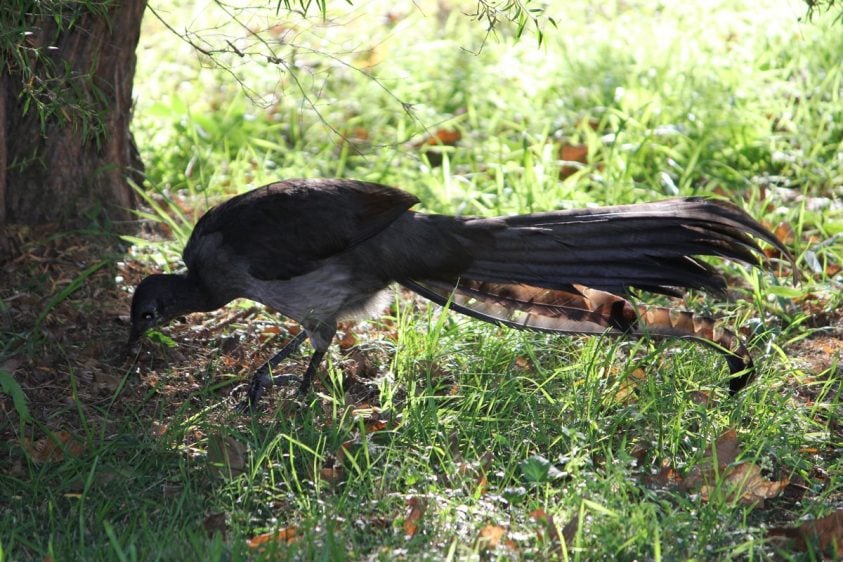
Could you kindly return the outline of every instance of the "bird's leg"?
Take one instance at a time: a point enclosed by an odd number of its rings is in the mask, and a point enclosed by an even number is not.
[[[325,354],[325,351],[315,350],[312,356],[305,372],[298,392],[303,395],[307,393],[314,377],[315,373],[319,366]]]
[[[274,356],[255,371],[250,382],[246,400],[238,406],[238,411],[247,411],[253,408],[267,388],[272,385],[282,382],[282,377],[273,377],[271,374],[272,369],[297,349],[307,338],[307,332],[303,330],[291,340]]]

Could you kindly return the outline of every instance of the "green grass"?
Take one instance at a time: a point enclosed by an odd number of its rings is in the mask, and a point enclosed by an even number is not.
[[[13,470],[0,471],[0,560],[444,560],[712,560],[821,559],[814,545],[805,552],[767,538],[768,527],[787,526],[843,508],[843,473],[839,365],[833,361],[817,373],[795,350],[798,343],[840,324],[843,278],[831,266],[843,263],[843,64],[843,28],[830,22],[799,23],[801,3],[567,3],[549,8],[559,28],[546,27],[541,48],[527,34],[515,44],[507,27],[491,38],[458,8],[370,3],[350,8],[327,25],[290,18],[284,43],[273,46],[288,67],[250,65],[235,54],[223,59],[233,74],[207,64],[149,16],[140,55],[134,130],[148,173],[146,221],[164,223],[174,241],[139,244],[133,258],[149,268],[177,269],[176,255],[189,231],[183,228],[213,202],[282,177],[341,176],[389,183],[416,193],[428,211],[490,215],[642,201],[677,195],[725,195],[771,226],[790,224],[801,284],[720,264],[737,286],[729,303],[694,294],[680,305],[720,316],[731,326],[746,327],[760,379],[736,399],[726,399],[724,363],[717,354],[690,343],[557,337],[506,331],[398,298],[385,325],[379,319],[354,329],[378,372],[365,400],[340,388],[345,359],[334,351],[321,391],[296,408],[286,399],[262,423],[230,413],[222,398],[238,377],[220,342],[175,338],[186,358],[158,370],[158,386],[138,380],[145,367],[114,368],[127,381],[90,412],[79,408],[75,437],[84,447],[81,456],[40,464],[22,455]],[[684,475],[704,463],[704,451],[730,426],[738,429],[742,460],[759,465],[771,479],[791,478],[805,493],[748,507],[731,499],[721,474],[709,498],[647,481],[665,461]],[[220,433],[248,446],[242,475],[223,479],[207,463],[209,440]],[[416,142],[441,128],[460,131],[457,147],[442,147],[442,166],[435,166]],[[157,8],[176,27],[213,27],[213,9]],[[576,174],[560,180],[559,144],[586,144],[590,158]],[[299,539],[254,550],[246,542],[257,535],[296,527]],[[487,524],[504,527],[509,545],[485,548],[478,535]],[[376,404],[387,429],[371,432],[353,409]],[[404,536],[410,499],[427,504],[413,537]],[[628,401],[618,395],[638,368],[647,375]],[[186,377],[196,386],[177,401],[164,389]],[[542,510],[566,539],[561,546],[535,510]],[[226,531],[217,533],[206,517],[223,513]],[[36,411],[37,429],[61,430]],[[208,363],[189,359],[200,348],[212,349]],[[713,402],[694,400],[700,390],[713,392]],[[131,396],[138,408],[116,408]],[[153,352],[172,360],[174,350]]]

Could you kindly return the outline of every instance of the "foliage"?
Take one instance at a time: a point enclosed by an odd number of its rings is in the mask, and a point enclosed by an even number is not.
[[[807,19],[813,19],[814,15],[828,12],[832,12],[836,9],[838,14],[834,17],[838,21],[843,21],[843,3],[839,2],[839,0],[804,0],[807,7]]]
[[[59,36],[77,29],[86,16],[106,17],[112,0],[58,0],[54,2],[42,2],[34,0],[9,0],[0,6],[0,70],[16,83],[13,91],[19,92],[23,114],[36,114],[44,133],[49,122],[56,122],[63,126],[72,126],[87,137],[96,138],[102,131],[99,114],[101,109],[96,88],[91,79],[91,71],[74,68],[70,61],[63,61],[57,54],[55,44]]]
[[[0,391],[8,395],[12,398],[15,409],[21,421],[27,423],[31,421],[31,417],[29,411],[26,401],[26,397],[19,383],[15,380],[13,375],[0,367]]]

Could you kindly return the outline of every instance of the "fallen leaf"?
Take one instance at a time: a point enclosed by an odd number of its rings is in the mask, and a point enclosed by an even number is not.
[[[385,420],[378,419],[367,422],[365,425],[367,433],[372,433],[385,430],[388,426],[388,422]]]
[[[559,158],[562,162],[559,173],[560,179],[564,179],[574,174],[580,170],[582,166],[576,164],[586,165],[588,161],[588,145],[578,144],[563,143],[558,150]]]
[[[270,340],[275,338],[281,334],[281,330],[280,326],[275,325],[271,325],[263,328],[260,333],[259,338],[259,342],[263,344]]]
[[[338,342],[339,347],[342,351],[346,351],[353,347],[356,343],[357,339],[351,329],[345,329],[342,335]]]
[[[454,146],[462,139],[460,131],[453,129],[438,129],[437,131],[423,140],[421,144],[435,146],[439,145]]]
[[[773,231],[776,238],[784,244],[788,246],[792,244],[795,239],[795,233],[793,228],[790,223],[784,222],[780,222]],[[772,247],[768,247],[764,249],[765,255],[769,258],[773,258],[780,257],[781,253],[779,250]]]
[[[539,533],[538,537],[540,541],[545,541],[545,534],[549,538],[554,550],[560,550],[562,539],[557,528],[552,516],[540,508],[530,512],[530,517],[534,520],[542,524],[544,528],[544,533]],[[577,533],[575,528],[574,528],[573,534]],[[569,527],[566,524],[566,529]]]
[[[428,147],[447,146],[454,146],[462,139],[460,131],[452,129],[438,129],[438,130],[413,144],[413,148],[422,148],[429,163],[432,167],[437,167],[441,165],[443,161],[443,157],[440,151],[427,149]]]
[[[736,500],[745,505],[753,505],[761,503],[765,500],[780,495],[789,483],[787,479],[779,481],[770,481],[762,476],[760,467],[751,463],[741,463],[726,470],[722,484],[727,491],[727,498],[731,501]],[[712,490],[710,485],[704,485],[700,490],[701,497],[707,501]]]
[[[65,431],[59,431],[33,442],[25,438],[22,441],[23,448],[27,452],[34,463],[39,464],[49,462],[57,462],[63,460],[67,457],[77,457],[83,452],[84,446],[73,438],[69,432]]]
[[[403,527],[406,538],[412,538],[418,532],[418,523],[426,511],[427,503],[423,498],[415,497],[411,497],[407,502],[409,509],[408,513],[404,520]]]
[[[206,516],[203,522],[203,527],[210,537],[211,536],[216,533],[220,533],[225,537],[227,530],[227,520],[226,513],[221,512],[219,513],[213,513]]]
[[[533,366],[532,362],[528,357],[524,356],[517,356],[514,361],[513,367],[517,370],[523,372],[530,372],[533,370]]]
[[[818,542],[821,550],[826,551],[832,551],[838,554],[843,553],[843,510],[839,510],[816,520],[803,523],[799,528],[803,536],[808,539],[815,538]]]
[[[634,402],[635,396],[635,392],[642,382],[646,380],[647,376],[644,370],[640,368],[635,368],[628,376],[621,380],[618,389],[615,393],[613,399],[613,403],[620,404],[628,404]]]
[[[724,468],[736,460],[740,452],[740,448],[737,439],[737,434],[734,428],[728,428],[716,441],[713,448],[709,447],[700,463],[692,468],[682,481],[680,486],[685,490],[695,490],[704,485],[712,485],[715,475]]]
[[[711,405],[713,401],[713,397],[711,392],[701,390],[697,390],[690,393],[689,398],[694,402],[702,406],[707,406]]]
[[[828,277],[834,277],[843,270],[843,266],[829,261],[826,265],[824,273]]]
[[[331,485],[335,486],[344,480],[345,474],[342,466],[340,465],[330,467],[323,467],[320,471],[320,476]]]
[[[263,549],[269,543],[276,543],[289,544],[294,542],[299,539],[298,531],[297,527],[289,527],[273,533],[266,533],[253,537],[247,541],[247,546],[252,549]]]
[[[736,430],[733,428],[729,428],[719,437],[715,444],[716,459],[719,466],[723,467],[733,462],[737,459],[740,449],[738,442]]]
[[[497,525],[489,524],[484,527],[481,530],[478,537],[478,547],[480,551],[492,550],[498,547],[501,543],[502,539],[506,532],[504,528]]]
[[[664,459],[658,471],[654,474],[650,474],[643,477],[644,482],[648,484],[662,487],[666,487],[679,485],[682,481],[682,479],[678,472],[671,466],[669,459]]]
[[[246,463],[247,446],[241,443],[231,436],[225,436],[218,434],[208,436],[207,457],[210,472],[217,476],[230,479],[239,476],[245,471]]]
[[[783,527],[773,528],[768,532],[769,536],[785,537],[794,540],[796,549],[807,550],[809,542],[816,541],[821,551],[840,556],[843,551],[843,510],[838,510],[818,519],[807,521],[796,527]]]

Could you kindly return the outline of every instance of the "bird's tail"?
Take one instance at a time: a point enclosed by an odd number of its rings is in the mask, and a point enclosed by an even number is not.
[[[631,288],[677,296],[685,289],[700,289],[723,293],[727,285],[720,273],[697,256],[714,256],[756,264],[762,254],[756,239],[769,243],[790,260],[790,255],[775,235],[733,204],[698,197],[641,204],[494,218],[464,218],[451,232],[459,241],[460,248],[469,256],[457,273],[413,276],[411,280],[401,279],[403,285],[440,304],[450,303],[452,309],[483,320],[527,329],[574,333],[625,333],[698,339],[725,350],[732,373],[746,372],[730,381],[733,392],[747,383],[751,358],[738,337],[731,332],[717,328],[712,320],[664,308],[640,308],[623,297]]]
[[[696,315],[690,312],[663,307],[636,305],[617,295],[577,285],[570,291],[547,289],[520,284],[505,284],[460,280],[454,285],[439,281],[407,281],[404,285],[431,301],[474,318],[508,327],[548,332],[590,334],[640,335],[698,340],[723,351],[733,377],[730,381],[730,390],[733,394],[747,385],[752,376],[753,366],[751,356],[739,337],[732,332],[722,328],[711,318]]]
[[[461,278],[486,282],[519,283],[540,287],[567,290],[576,284],[621,295],[630,288],[674,295],[687,288],[723,292],[726,282],[711,266],[695,257],[706,255],[733,259],[756,264],[761,251],[755,239],[764,240],[788,256],[787,250],[771,232],[737,207],[729,203],[701,198],[685,198],[650,203],[484,219],[465,219],[462,230],[466,248],[473,258],[470,266],[459,273]]]

